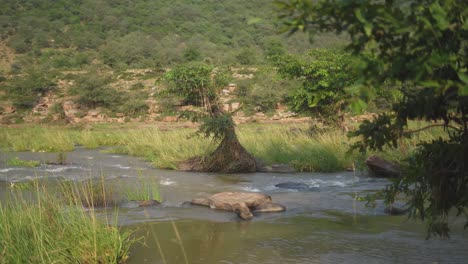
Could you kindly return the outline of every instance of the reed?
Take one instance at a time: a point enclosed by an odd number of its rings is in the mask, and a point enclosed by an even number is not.
[[[17,157],[14,157],[14,158],[7,160],[6,163],[8,166],[23,167],[36,167],[40,166],[40,162],[35,160],[23,160]]]
[[[157,201],[161,202],[162,200],[159,190],[159,185],[158,178],[154,177],[149,178],[141,176],[141,172],[137,178],[137,182],[135,186],[125,186],[125,192],[127,200],[132,201]]]
[[[6,202],[0,203],[0,263],[121,263],[128,258],[129,248],[136,240],[132,238],[130,232],[121,232],[114,226],[110,225],[109,219],[102,219],[95,210],[84,210],[74,195],[68,195],[66,200],[60,200],[48,186],[37,182],[32,193],[32,199],[22,192],[15,189],[11,189]]]

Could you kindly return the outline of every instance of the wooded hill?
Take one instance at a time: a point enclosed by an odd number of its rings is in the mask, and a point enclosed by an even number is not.
[[[247,115],[262,112],[273,116],[279,102],[285,104],[287,95],[294,85],[290,80],[281,80],[272,67],[268,58],[287,53],[305,54],[312,47],[330,47],[342,45],[344,38],[333,35],[320,35],[312,45],[305,34],[288,35],[278,28],[274,0],[245,1],[207,0],[160,0],[156,1],[138,0],[6,0],[0,2],[0,114],[4,116],[2,123],[21,122],[25,115],[33,115],[28,120],[42,119],[52,113],[63,117],[68,105],[73,104],[71,111],[78,111],[75,116],[84,116],[94,108],[105,108],[107,115],[114,116],[119,113],[134,117],[151,113],[152,104],[147,101],[160,101],[159,111],[164,116],[177,114],[171,105],[176,98],[161,96],[159,92],[164,83],[154,82],[163,78],[166,71],[182,63],[199,62],[224,68],[231,74],[239,89],[227,99],[242,104]]]
[[[137,0],[5,0],[0,2],[0,38],[15,52],[23,55],[23,61],[42,63],[49,63],[58,68],[68,68],[79,67],[96,59],[114,68],[133,68],[167,66],[189,61],[198,60],[216,64],[240,64],[249,65],[262,63],[267,55],[279,49],[286,49],[293,53],[302,52],[312,47],[306,35],[298,34],[288,38],[285,34],[278,34],[280,30],[276,25],[275,1],[269,0],[246,1],[210,0],[161,0],[155,1]],[[319,39],[315,45],[328,47],[340,39],[329,35]],[[22,66],[21,60],[16,60],[16,67]]]

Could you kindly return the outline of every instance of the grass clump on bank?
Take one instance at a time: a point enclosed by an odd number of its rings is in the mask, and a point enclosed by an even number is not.
[[[117,193],[114,187],[110,183],[106,181],[104,177],[97,178],[92,178],[88,180],[78,182],[72,181],[65,182],[61,183],[59,192],[65,201],[69,201],[73,205],[77,204],[82,206],[86,208],[101,208],[113,206],[117,206],[119,202]]]
[[[268,164],[280,163],[289,164],[299,171],[317,171],[326,172],[341,171],[351,166],[355,157],[347,154],[349,147],[349,139],[340,131],[331,131],[328,133],[310,133],[306,125],[289,126],[289,127],[274,125],[264,125],[260,126],[246,126],[238,130],[240,140],[244,145],[252,154]]]
[[[125,190],[127,200],[132,201],[156,201],[161,202],[162,200],[159,190],[159,184],[157,180],[159,178],[144,178],[140,175],[138,178],[138,183],[136,187],[126,187]]]
[[[55,127],[27,126],[19,128],[0,128],[0,145],[1,147],[15,151],[29,151],[38,152],[45,151],[49,152],[72,151],[74,148],[74,142],[73,137],[69,130],[63,128]]]
[[[40,162],[39,161],[31,160],[23,160],[17,157],[5,161],[8,166],[23,167],[31,167],[31,168],[40,166]]]
[[[33,198],[26,198],[21,191],[11,190],[6,202],[0,203],[0,263],[122,263],[127,259],[130,246],[134,241],[128,232],[120,232],[115,226],[111,226],[108,220],[99,219],[95,210],[84,211],[76,195],[72,194],[65,200],[60,200],[51,189],[37,182]]]

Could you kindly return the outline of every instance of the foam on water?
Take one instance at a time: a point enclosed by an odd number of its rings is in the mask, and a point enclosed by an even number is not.
[[[175,185],[176,183],[176,182],[166,178],[167,179],[162,179],[160,182],[161,185],[168,186]]]
[[[240,188],[244,191],[251,192],[261,192],[261,190],[257,188],[255,188],[251,186],[245,186],[247,187],[242,187]]]
[[[111,166],[114,167],[121,169],[128,170],[132,168],[129,166],[124,166],[120,164],[116,164]]]
[[[9,171],[20,170],[25,170],[22,168],[7,168],[3,169],[0,169],[0,173],[11,172]]]
[[[85,170],[84,169],[78,166],[65,166],[67,167],[63,167],[51,168],[45,169],[45,171],[50,172],[62,172],[69,171],[75,169],[81,169]]]

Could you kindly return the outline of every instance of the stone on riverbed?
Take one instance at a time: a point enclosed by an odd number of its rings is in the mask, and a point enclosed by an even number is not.
[[[232,211],[236,213],[242,220],[249,220],[253,218],[252,212],[281,212],[287,209],[283,206],[272,202],[271,196],[260,193],[238,192],[221,192],[213,195],[207,198],[197,198],[192,200],[190,204],[196,205],[207,206],[213,209]]]
[[[374,176],[379,177],[383,177],[396,178],[401,176],[401,170],[398,164],[395,164],[379,157],[377,156],[371,156],[366,160],[366,164]]]
[[[302,191],[314,191],[318,189],[319,188],[312,188],[308,185],[304,183],[298,182],[283,182],[285,183],[280,183],[275,185],[275,187],[285,189],[295,190]]]
[[[388,205],[384,210],[385,213],[391,215],[403,215],[407,213],[408,213],[408,209],[405,209],[393,206],[394,205]]]
[[[156,206],[162,204],[159,201],[155,200],[142,200],[140,201],[135,201],[137,202],[139,207],[143,207]]]
[[[257,171],[260,172],[279,173],[294,173],[295,171],[295,169],[291,166],[287,164],[272,164],[274,165],[264,166],[258,166]]]

